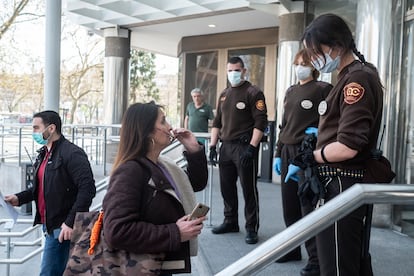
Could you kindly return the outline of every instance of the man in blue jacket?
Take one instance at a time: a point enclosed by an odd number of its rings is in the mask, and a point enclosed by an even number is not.
[[[6,196],[5,200],[14,206],[19,206],[34,200],[36,204],[36,212],[34,224],[42,224],[45,235],[45,242],[40,275],[62,275],[68,259],[71,235],[76,212],[83,212],[88,211],[96,192],[95,182],[88,158],[85,152],[79,147],[64,138],[61,132],[62,124],[58,113],[51,111],[45,111],[34,114],[33,119],[33,140],[44,146],[38,150],[38,155],[34,164],[34,174],[33,187],[16,194]]]

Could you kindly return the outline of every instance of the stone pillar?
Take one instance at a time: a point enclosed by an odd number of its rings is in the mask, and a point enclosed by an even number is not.
[[[46,14],[45,47],[45,71],[44,104],[44,110],[51,110],[59,112],[60,80],[60,65],[61,31],[61,0],[46,0]]]
[[[129,69],[130,47],[130,31],[125,29],[113,28],[104,29],[105,45],[104,78],[104,102],[105,124],[117,124],[121,123],[122,117],[128,105],[129,81]]]
[[[276,132],[279,133],[279,125],[281,124],[283,111],[283,101],[287,88],[296,82],[296,78],[293,66],[292,66],[294,57],[301,47],[301,42],[299,41],[304,31],[304,13],[287,13],[280,16],[278,54],[277,72],[276,107]]]

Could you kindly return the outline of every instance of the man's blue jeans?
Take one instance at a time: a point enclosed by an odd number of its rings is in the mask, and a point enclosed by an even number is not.
[[[66,240],[60,243],[58,239],[60,231],[60,229],[56,229],[50,234],[46,233],[44,225],[43,227],[45,234],[45,242],[42,260],[41,267],[40,276],[53,276],[62,275],[66,266],[69,255],[70,244],[70,240]]]

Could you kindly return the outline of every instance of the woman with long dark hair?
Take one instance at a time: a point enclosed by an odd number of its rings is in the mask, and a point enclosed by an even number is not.
[[[313,154],[315,160],[318,164],[319,177],[326,188],[326,201],[330,200],[354,184],[363,182],[367,162],[371,160],[371,151],[376,148],[377,140],[381,124],[383,101],[383,88],[376,68],[365,60],[364,56],[357,50],[351,31],[345,21],[337,15],[326,14],[318,17],[305,29],[302,39],[307,51],[311,57],[313,66],[321,72],[329,73],[337,69],[338,73],[337,82],[326,99],[327,104],[321,115],[318,130],[318,138],[316,149]],[[361,272],[362,248],[363,244],[364,220],[367,214],[367,206],[363,205],[335,223],[319,234],[316,238],[321,275],[368,275]]]
[[[196,204],[194,192],[205,188],[208,176],[206,156],[203,146],[198,143],[194,135],[186,129],[172,129],[161,107],[152,102],[147,104],[139,103],[131,105],[124,115],[120,135],[120,141],[117,155],[115,159],[108,189],[103,201],[104,217],[103,226],[105,240],[111,248],[120,249],[137,254],[161,253],[165,254],[160,271],[153,272],[163,275],[170,275],[174,273],[187,273],[191,272],[190,261],[190,255],[195,255],[197,251],[196,237],[201,233],[205,216],[192,220],[188,216]],[[188,163],[186,172],[177,166],[174,161],[160,155],[161,151],[169,145],[173,139],[179,140],[185,148],[184,154]]]
[[[319,121],[319,115],[318,111],[325,103],[325,99],[332,88],[331,84],[317,80],[320,74],[311,64],[311,60],[305,49],[301,49],[295,56],[293,63],[295,67],[295,71],[298,82],[287,89],[284,100],[284,110],[275,154],[274,167],[276,174],[281,175],[281,184],[283,213],[286,226],[289,226],[294,223],[313,210],[312,204],[300,200],[298,194],[298,188],[303,182],[303,178],[295,180],[291,179],[285,180],[290,160],[294,158],[298,153],[301,143],[305,136],[307,130],[316,132]],[[301,276],[308,276],[319,275],[319,269],[315,239],[311,237],[305,244],[306,249],[309,257],[307,265],[301,271]],[[287,254],[276,261],[280,263],[301,260],[302,258],[300,245]]]

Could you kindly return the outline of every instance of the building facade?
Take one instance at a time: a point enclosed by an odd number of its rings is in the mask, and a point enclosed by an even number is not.
[[[182,118],[186,104],[191,101],[190,91],[197,86],[205,92],[205,100],[214,107],[219,94],[227,85],[226,66],[228,58],[235,55],[241,56],[246,62],[249,80],[263,89],[267,100],[269,121],[277,126],[281,120],[284,93],[289,86],[297,81],[292,66],[293,57],[301,47],[300,36],[308,22],[320,14],[333,13],[342,16],[354,32],[358,50],[378,68],[385,90],[383,120],[384,125],[381,146],[385,154],[390,160],[397,175],[394,183],[409,184],[414,182],[414,66],[414,0],[315,0],[301,1],[231,0],[153,1],[149,0],[121,1],[96,1],[68,0],[66,10],[77,23],[104,37],[106,42],[105,63],[105,95],[107,123],[119,123],[126,106],[126,97],[128,89],[128,50],[134,47],[179,58],[179,94]],[[414,220],[414,206],[381,206],[376,206],[375,219],[377,225],[392,226],[404,232],[409,230]],[[335,82],[335,75],[322,75],[324,81]]]

